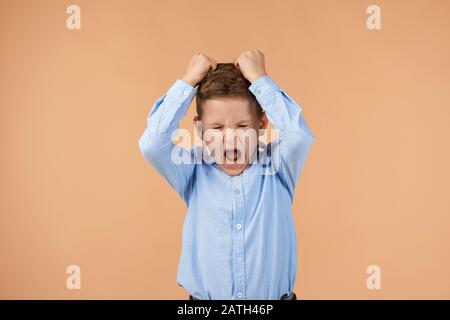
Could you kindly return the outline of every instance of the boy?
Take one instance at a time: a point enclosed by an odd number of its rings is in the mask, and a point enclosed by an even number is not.
[[[293,291],[297,269],[297,247],[295,227],[291,212],[295,186],[314,138],[303,117],[301,108],[293,99],[280,89],[266,72],[263,52],[252,50],[241,54],[234,63],[219,64],[211,58],[198,53],[193,57],[183,77],[175,82],[165,95],[156,101],[147,117],[147,126],[139,141],[140,150],[147,161],[152,164],[180,195],[188,207],[182,231],[182,249],[176,282],[186,289],[192,299],[297,299]],[[189,106],[195,94],[197,105],[197,115],[194,119],[194,126],[208,147],[193,147],[188,150],[175,145],[170,139]],[[261,155],[257,137],[267,126],[269,120],[280,137],[261,149],[267,151]],[[199,154],[209,157],[208,161],[185,161],[198,159]],[[181,154],[184,161],[174,161],[174,157]]]

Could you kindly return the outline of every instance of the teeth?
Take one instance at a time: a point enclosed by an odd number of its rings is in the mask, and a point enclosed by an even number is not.
[[[225,151],[224,154],[227,159],[233,162],[235,162],[239,160],[239,156],[240,152],[238,149],[229,149]]]
[[[234,150],[230,149],[228,150],[226,150],[225,153],[225,157],[230,160],[233,160],[234,156]]]

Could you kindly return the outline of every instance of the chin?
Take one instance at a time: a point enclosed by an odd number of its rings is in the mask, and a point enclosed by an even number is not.
[[[241,174],[244,170],[247,165],[246,164],[242,164],[237,167],[228,167],[225,165],[220,165],[220,168],[227,174],[231,176],[233,176]]]

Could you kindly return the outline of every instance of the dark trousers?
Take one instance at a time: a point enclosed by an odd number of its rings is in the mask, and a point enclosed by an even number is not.
[[[293,291],[290,295],[286,294],[285,294],[279,299],[282,300],[297,300],[296,294]],[[191,295],[189,295],[189,300],[202,300],[200,299],[196,298]]]

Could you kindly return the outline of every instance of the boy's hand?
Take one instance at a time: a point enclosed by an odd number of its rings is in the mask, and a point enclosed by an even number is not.
[[[235,65],[239,67],[244,77],[252,83],[256,80],[263,75],[267,75],[265,68],[265,61],[263,53],[257,49],[241,53],[235,62]]]
[[[196,53],[191,60],[185,73],[182,80],[190,84],[194,87],[202,80],[210,68],[214,70],[217,66],[217,62],[213,59],[199,53]]]

